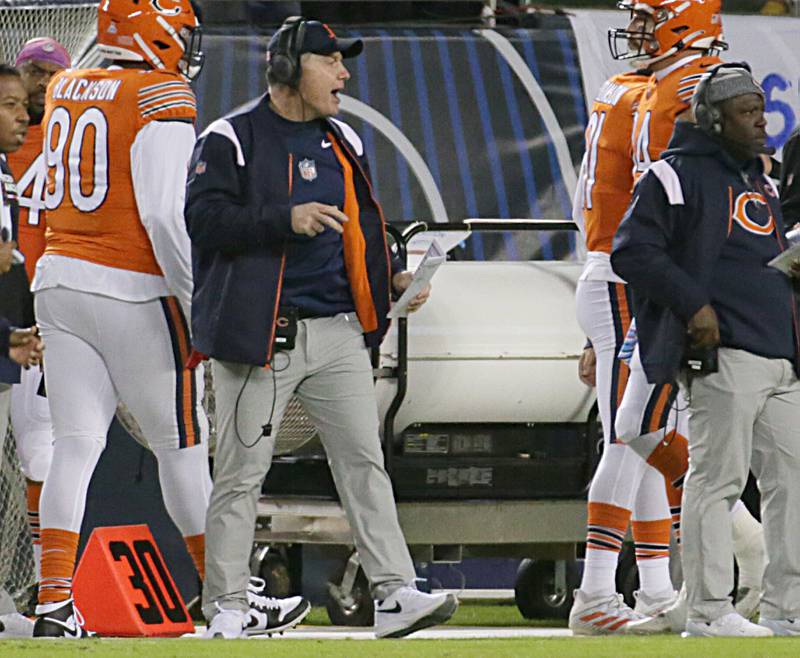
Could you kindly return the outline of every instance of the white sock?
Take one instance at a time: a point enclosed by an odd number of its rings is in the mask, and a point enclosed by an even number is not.
[[[671,581],[669,569],[669,558],[654,558],[637,561],[640,584],[640,590],[650,597],[655,597],[666,592],[672,592],[674,588]]]
[[[739,587],[746,587],[760,589],[762,582],[766,560],[766,556],[763,527],[750,513],[742,502],[738,500],[731,511],[733,547],[739,570]]]
[[[609,596],[616,592],[615,576],[618,562],[618,551],[587,549],[583,575],[580,588],[583,593],[591,595],[591,598],[598,598],[602,596]]]

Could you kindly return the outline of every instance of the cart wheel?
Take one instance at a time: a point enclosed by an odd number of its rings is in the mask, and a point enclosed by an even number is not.
[[[266,595],[270,597],[281,598],[285,598],[291,595],[292,591],[292,584],[287,561],[281,553],[270,551],[263,559],[260,564],[258,570],[258,574],[266,583]]]
[[[336,578],[329,585],[326,603],[326,609],[330,620],[333,625],[344,626],[372,626],[374,622],[374,605],[368,582],[363,570],[360,566],[351,592],[342,592],[341,588],[333,583],[341,583],[347,563],[338,573]]]
[[[562,592],[555,592],[555,563],[551,561],[538,561],[527,559],[522,561],[518,569],[515,584],[515,602],[523,617],[527,619],[555,618],[564,619],[568,617],[573,601],[573,589],[579,585],[578,566],[573,562],[566,562],[566,590]]]

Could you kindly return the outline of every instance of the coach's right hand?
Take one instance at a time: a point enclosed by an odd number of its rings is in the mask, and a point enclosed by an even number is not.
[[[41,364],[44,348],[44,344],[39,334],[38,327],[35,326],[23,329],[15,329],[10,333],[9,340],[9,357],[14,361],[27,369],[32,366]]]
[[[314,202],[310,202],[292,207],[291,212],[291,227],[295,233],[314,237],[324,231],[326,226],[341,234],[343,230],[342,224],[348,220],[347,216],[335,206]]]
[[[688,323],[688,332],[691,338],[691,346],[703,349],[716,347],[720,342],[720,336],[718,320],[715,312],[710,304],[706,304],[698,310]]]

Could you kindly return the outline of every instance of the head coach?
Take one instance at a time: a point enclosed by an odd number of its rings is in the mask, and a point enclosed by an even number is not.
[[[643,365],[649,381],[660,383],[678,377],[689,401],[689,469],[684,490],[682,531],[684,572],[688,597],[687,634],[745,636],[800,633],[800,555],[796,549],[800,536],[800,383],[798,379],[798,317],[791,278],[766,264],[785,249],[783,222],[777,192],[763,173],[761,154],[767,152],[763,92],[745,64],[720,64],[697,86],[692,104],[696,123],[678,122],[664,159],[653,164],[637,186],[631,205],[614,240],[612,267],[633,286],[637,302],[637,321]],[[758,478],[768,559],[758,626],[735,613],[729,595],[734,583],[729,509],[742,493],[750,467]]]
[[[361,54],[363,42],[339,38],[321,22],[295,17],[287,19],[268,44],[268,93],[209,126],[199,139],[190,168],[185,215],[193,250],[194,296],[191,316],[195,351],[213,358],[218,432],[213,492],[207,518],[204,610],[211,623],[209,636],[234,637],[241,635],[250,555],[261,483],[270,466],[276,433],[290,397],[296,393],[318,430],[376,602],[376,635],[395,638],[448,619],[457,606],[453,596],[423,594],[414,587],[415,571],[398,523],[390,480],[384,469],[378,432],[379,424],[368,347],[378,346],[387,329],[391,292],[403,292],[411,278],[392,261],[386,240],[383,213],[373,194],[362,142],[352,127],[337,119],[341,93],[349,76],[343,60]],[[412,302],[415,309],[427,299],[427,290]]]

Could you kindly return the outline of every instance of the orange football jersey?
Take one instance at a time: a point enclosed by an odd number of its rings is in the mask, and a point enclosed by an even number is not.
[[[632,140],[633,150],[634,176],[638,180],[651,163],[658,160],[670,141],[677,117],[691,107],[691,98],[698,83],[708,73],[710,68],[722,61],[716,56],[706,55],[693,60],[684,66],[680,66],[660,79],[653,75],[641,97],[635,120],[635,125]]]
[[[180,75],[161,71],[133,69],[80,69],[60,72],[48,86],[44,121],[44,152],[47,174],[45,197],[47,212],[46,253],[67,256],[106,266],[155,275],[162,275],[147,234],[140,220],[134,192],[131,169],[131,148],[138,133],[149,121],[170,120],[195,121],[196,103],[192,91]]]
[[[586,144],[586,168],[583,193],[583,212],[588,250],[610,253],[613,237],[630,201],[633,182],[631,163],[631,136],[635,111],[638,100],[648,81],[648,76],[633,72],[627,72],[612,77],[601,87],[594,101],[585,136]]]
[[[32,282],[36,263],[44,251],[46,223],[45,219],[44,198],[45,171],[42,159],[42,125],[30,125],[24,144],[15,152],[7,155],[7,160],[17,185],[20,209],[18,238],[19,248],[25,257],[25,267],[29,278]]]

